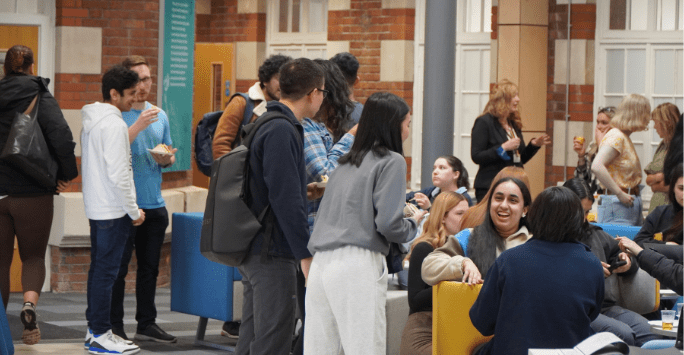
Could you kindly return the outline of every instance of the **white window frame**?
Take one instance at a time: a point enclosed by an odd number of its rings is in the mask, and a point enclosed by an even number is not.
[[[300,6],[301,6],[303,15],[300,18],[300,32],[297,33],[285,32],[279,32],[279,20],[280,0],[269,0],[267,6],[267,36],[266,40],[269,45],[290,46],[294,46],[321,45],[325,48],[327,41],[327,27],[328,7],[326,1],[324,14],[326,23],[326,31],[320,32],[301,32],[304,28],[308,30],[308,22],[309,0],[301,0]]]
[[[648,98],[651,105],[651,109],[655,108],[654,97],[663,97],[659,94],[654,94],[655,82],[655,51],[661,49],[683,49],[684,31],[680,30],[666,31],[656,30],[656,10],[657,0],[648,0],[649,18],[646,31],[628,30],[609,30],[609,24],[610,8],[609,1],[603,1],[597,2],[597,21],[595,43],[594,117],[599,107],[606,106],[606,69],[607,51],[611,49],[645,49],[645,75],[644,92],[638,93]],[[651,161],[660,141],[653,127],[652,122],[647,132],[635,132],[631,137],[637,151],[641,150],[640,158],[642,170]],[[645,182],[646,176],[642,171],[642,180],[641,184],[645,186],[642,196],[644,202],[650,202],[652,192]],[[594,129],[596,124],[594,118],[593,123]]]
[[[478,51],[487,50],[490,54],[490,61],[483,66],[490,69],[481,75],[486,75],[486,81],[490,82],[491,60],[491,32],[466,32],[466,21],[468,1],[457,1],[456,40],[455,73],[454,110],[455,114],[453,147],[451,153],[462,161],[468,170],[470,183],[472,188],[477,170],[477,165],[474,165],[470,156],[470,149],[461,149],[464,140],[471,138],[471,127],[460,129],[460,115],[463,105],[463,75],[459,66],[462,62],[462,56],[465,51]],[[416,16],[414,42],[414,75],[413,98],[413,109],[411,159],[411,181],[408,187],[413,190],[419,189],[421,184],[423,103],[424,69],[425,7],[425,2],[430,0],[416,0]],[[489,87],[486,87],[486,94],[489,94]],[[483,94],[480,92],[470,92],[468,93]],[[474,121],[477,116],[470,118]]]

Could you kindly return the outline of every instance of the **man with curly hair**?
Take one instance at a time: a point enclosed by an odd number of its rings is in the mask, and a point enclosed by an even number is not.
[[[353,88],[359,81],[358,71],[360,64],[356,57],[352,54],[348,52],[343,52],[337,54],[330,59],[333,62],[338,65],[338,66],[344,75],[348,85],[350,94],[349,99],[353,102],[355,107],[351,115],[352,122],[354,121],[352,125],[358,123],[363,109],[363,105],[355,99]]]
[[[291,60],[290,56],[276,55],[269,56],[259,68],[258,73],[259,82],[250,87],[246,95],[237,94],[232,97],[219,120],[212,143],[212,148],[213,158],[216,159],[228,153],[234,148],[237,136],[245,114],[245,110],[249,107],[253,108],[252,114],[250,122],[254,121],[266,111],[266,105],[268,101],[278,101],[280,96],[279,71],[282,65]],[[252,102],[249,106],[245,96]]]

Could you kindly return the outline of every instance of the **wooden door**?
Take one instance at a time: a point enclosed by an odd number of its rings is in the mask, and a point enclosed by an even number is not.
[[[205,113],[222,110],[224,109],[228,102],[229,96],[226,96],[226,84],[229,80],[230,93],[233,93],[235,86],[232,73],[234,68],[234,57],[233,44],[225,43],[197,43],[195,49],[194,87],[193,110],[193,138],[194,136],[194,129]],[[208,188],[210,179],[199,171],[193,158],[192,166],[193,170],[193,185]]]
[[[39,32],[38,26],[20,26],[0,25],[0,62],[4,63],[6,53],[9,48],[18,44],[24,45],[32,49],[34,56],[34,73],[39,72],[37,67],[39,52],[38,38]],[[14,249],[14,253],[10,271],[10,292],[22,292],[21,277],[21,272],[22,266],[18,251],[16,240],[15,239]],[[0,77],[4,76],[4,71],[0,68]]]

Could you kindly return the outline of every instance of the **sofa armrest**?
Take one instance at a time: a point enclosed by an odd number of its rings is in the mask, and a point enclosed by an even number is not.
[[[647,314],[658,310],[660,301],[660,283],[643,270],[639,268],[638,272],[630,276],[618,277],[619,300],[617,304],[622,307],[633,311],[640,314]]]

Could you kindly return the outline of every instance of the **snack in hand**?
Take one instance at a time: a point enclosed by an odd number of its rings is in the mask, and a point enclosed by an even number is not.
[[[323,175],[321,176],[321,180],[320,182],[316,182],[316,186],[319,188],[324,188],[327,184],[329,177],[328,179],[328,175]]]
[[[173,154],[170,147],[162,143],[160,143],[152,149],[150,151],[155,153],[164,154]]]
[[[405,218],[410,218],[417,214],[420,210],[420,209],[411,203],[407,202],[406,202],[403,210]]]

